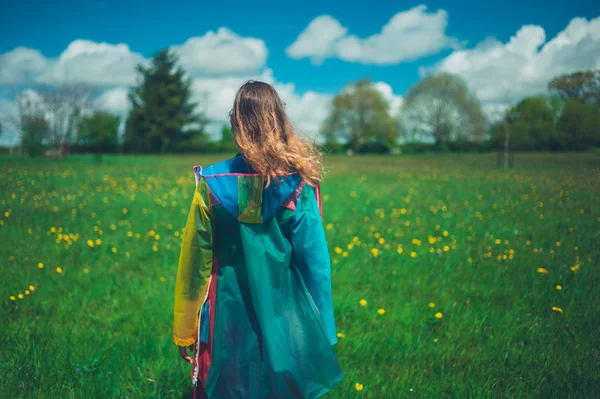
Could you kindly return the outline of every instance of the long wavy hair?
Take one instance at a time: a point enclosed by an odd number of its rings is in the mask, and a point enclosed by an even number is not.
[[[278,186],[278,176],[297,171],[306,183],[314,187],[318,183],[322,181],[323,170],[321,154],[314,139],[310,140],[299,136],[286,115],[283,104],[276,90],[270,85],[264,82],[249,80],[241,86],[236,95],[233,107],[230,113],[230,121],[234,137],[241,155],[253,170],[266,178],[266,188],[273,179]]]

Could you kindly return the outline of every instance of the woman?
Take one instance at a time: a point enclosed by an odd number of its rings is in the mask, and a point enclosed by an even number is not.
[[[330,260],[323,228],[320,191],[321,161],[315,146],[296,135],[285,113],[281,100],[273,87],[263,82],[248,81],[237,92],[230,121],[239,152],[235,157],[205,168],[194,166],[196,187],[184,232],[176,279],[173,336],[182,358],[191,364],[195,396],[220,399],[297,398],[318,398],[344,378],[331,346],[337,342],[331,294]],[[194,352],[191,358],[187,351],[188,347]]]

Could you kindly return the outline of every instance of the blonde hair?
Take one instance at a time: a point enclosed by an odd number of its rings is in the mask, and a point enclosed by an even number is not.
[[[276,90],[270,85],[264,82],[249,80],[241,86],[236,95],[233,107],[230,113],[230,121],[234,137],[241,155],[254,171],[266,178],[266,187],[268,187],[272,178],[278,184],[277,175],[286,175],[290,172],[297,171],[306,183],[313,187],[322,181],[323,168],[321,155],[314,140],[310,141],[297,135],[295,130],[285,113],[283,104]]]

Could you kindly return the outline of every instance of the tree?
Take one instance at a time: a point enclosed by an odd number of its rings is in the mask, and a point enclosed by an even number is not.
[[[600,70],[592,70],[588,71],[581,71],[556,77],[548,83],[548,88],[550,92],[555,92],[565,101],[571,99],[576,99],[583,103],[594,104],[600,106]]]
[[[360,150],[361,146],[368,142],[372,144],[374,141],[388,148],[396,143],[398,136],[398,126],[389,113],[389,105],[383,96],[375,87],[370,79],[363,79],[348,86],[332,100],[332,110],[323,125],[322,132],[327,142],[332,142],[340,139],[347,142],[348,146],[355,152]]]
[[[47,136],[50,128],[47,119],[40,113],[33,113],[24,116],[22,122],[23,135],[21,143],[25,152],[28,156],[33,157],[40,155],[44,152],[44,140]]]
[[[596,146],[600,145],[600,107],[592,104],[585,104],[575,98],[571,98],[566,102],[561,116],[557,124],[557,129],[561,146],[567,150],[586,150]]]
[[[141,152],[164,152],[179,148],[181,143],[192,138],[194,134],[202,133],[206,122],[204,117],[195,113],[196,104],[191,102],[191,81],[182,68],[177,65],[178,59],[170,50],[164,49],[157,53],[151,60],[148,66],[138,65],[137,70],[139,74],[138,84],[130,89],[129,98],[132,108],[126,123],[126,130],[124,139],[126,150]]]
[[[118,131],[120,122],[120,118],[107,112],[97,111],[90,115],[83,117],[79,124],[78,128],[79,134],[77,144],[81,149],[85,149],[94,152],[115,152],[118,145]]]
[[[14,112],[8,112],[3,115],[4,119],[4,125],[9,126],[17,133],[19,144],[19,153],[23,153],[24,148],[23,148],[25,132],[25,125],[26,117],[30,115],[37,115],[41,113],[42,104],[38,94],[31,90],[27,90],[21,91],[13,90],[15,108]]]
[[[453,74],[443,72],[429,76],[421,80],[410,89],[404,102],[400,116],[405,132],[412,135],[412,139],[433,142],[438,149],[449,143],[464,140],[471,141],[484,138],[486,127],[486,118],[479,101],[469,90],[464,80]]]
[[[49,128],[48,137],[50,144],[54,146],[57,154],[61,157],[66,155],[70,146],[78,142],[79,125],[85,113],[91,111],[91,101],[95,93],[91,87],[81,84],[62,83],[54,86],[39,87],[38,91]]]
[[[526,97],[513,107],[509,107],[506,111],[506,122],[511,134],[511,139],[512,148],[518,150],[556,150],[560,149],[560,144],[555,129],[553,109],[545,96]]]
[[[232,129],[229,124],[224,124],[221,130],[221,137],[220,146],[221,151],[227,152],[236,151],[237,149],[237,145],[234,138]]]

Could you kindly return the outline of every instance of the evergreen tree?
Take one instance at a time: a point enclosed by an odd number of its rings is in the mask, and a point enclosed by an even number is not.
[[[196,104],[191,101],[191,81],[182,68],[178,66],[178,58],[166,48],[157,53],[151,60],[148,66],[138,65],[139,79],[137,85],[131,88],[129,98],[132,107],[126,125],[124,144],[126,151],[143,152],[165,152],[179,149],[183,142],[192,139],[194,135],[202,134],[205,123],[205,118],[195,113]]]

